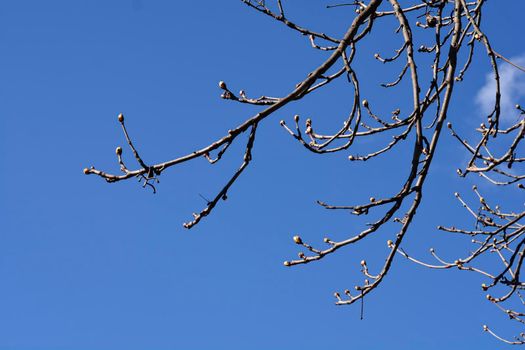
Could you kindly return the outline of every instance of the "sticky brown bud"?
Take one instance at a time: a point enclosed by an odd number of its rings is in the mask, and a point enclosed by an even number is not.
[[[368,107],[369,103],[368,103],[367,99],[364,99],[362,102],[362,104],[365,108]]]
[[[225,82],[224,81],[220,81],[218,85],[220,89],[226,90],[227,88],[227,86]]]
[[[118,120],[120,123],[124,122],[124,116],[121,112],[118,116]]]
[[[84,168],[83,171],[84,174],[87,175],[91,172],[90,171],[88,168]]]
[[[392,240],[387,240],[387,246],[391,248],[392,246],[393,248],[393,244],[394,245]]]
[[[359,263],[363,266],[367,265],[366,264],[366,261],[364,260],[363,260]]]
[[[483,291],[484,291],[488,290],[488,286],[484,283],[480,285],[482,286],[481,287]]]
[[[300,236],[297,235],[293,237],[294,242],[297,244],[303,244],[303,242]]]
[[[369,201],[370,199],[370,202],[375,202],[375,198],[374,197],[370,197]]]
[[[117,147],[115,151],[117,155],[121,155],[122,153],[122,149],[119,145],[119,147]]]
[[[426,18],[427,25],[432,28],[436,26],[438,22],[438,21],[437,17],[429,15],[427,15]]]
[[[289,261],[285,261],[283,262],[284,266],[290,266],[290,262]]]

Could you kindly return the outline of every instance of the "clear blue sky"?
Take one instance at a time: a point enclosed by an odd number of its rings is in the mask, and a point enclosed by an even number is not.
[[[282,261],[295,257],[298,250],[290,238],[297,233],[318,246],[326,235],[340,240],[361,229],[363,221],[346,213],[325,212],[314,203],[315,199],[351,204],[394,192],[404,174],[405,149],[366,164],[348,163],[346,153],[322,158],[306,152],[279,127],[278,121],[298,113],[334,130],[347,112],[350,89],[340,84],[284,109],[261,125],[252,164],[214,213],[189,232],[180,225],[205,204],[198,194],[211,198],[240,163],[242,148],[235,146],[221,164],[210,166],[203,158],[165,172],[155,195],[134,181],[112,184],[82,174],[82,168],[92,165],[118,173],[114,149],[125,142],[115,116],[125,113],[129,129],[146,162],[166,161],[210,142],[259,109],[219,99],[218,80],[225,80],[234,92],[244,88],[251,96],[284,94],[325,58],[325,54],[311,49],[307,40],[236,1],[163,1],[127,0],[101,1],[27,1],[0,1],[0,218],[0,349],[372,349],[493,349],[502,345],[481,330],[485,323],[507,336],[516,331],[500,312],[484,300],[480,276],[465,273],[428,271],[400,258],[381,288],[365,299],[365,320],[359,320],[359,306],[335,307],[332,295],[361,281],[359,261],[381,262],[387,252],[386,241],[393,233],[383,229],[376,237],[311,265],[285,268]],[[468,189],[477,179],[459,180],[453,171],[467,156],[446,132],[425,193],[425,201],[407,238],[407,250],[426,258],[429,246],[439,247],[451,259],[470,248],[467,240],[435,231],[436,224],[474,224],[452,197],[458,189],[474,200]],[[512,58],[525,54],[521,31],[525,3],[489,1],[484,23],[498,51]],[[285,1],[290,18],[340,37],[354,14],[351,9],[325,10],[326,1],[297,1]],[[467,129],[482,121],[475,98],[490,67],[476,64],[459,87],[449,119]],[[399,40],[384,28],[362,46],[365,54],[357,60],[366,89],[379,75],[391,81],[398,73],[386,70],[371,58],[376,47],[395,48]],[[371,93],[364,96],[386,112],[405,92],[396,95]],[[489,198],[500,194],[488,186],[481,186]],[[513,192],[504,192],[500,200],[512,204]]]

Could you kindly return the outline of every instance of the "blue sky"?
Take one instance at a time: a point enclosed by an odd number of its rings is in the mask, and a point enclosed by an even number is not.
[[[30,1],[0,1],[0,148],[0,209],[3,224],[0,233],[0,349],[312,349],[321,347],[333,349],[493,349],[501,344],[481,331],[483,323],[508,336],[517,331],[494,307],[485,301],[480,276],[465,273],[429,271],[399,259],[381,287],[365,299],[365,320],[359,320],[359,306],[334,307],[332,294],[360,282],[359,261],[381,262],[387,253],[386,241],[393,233],[384,230],[371,239],[311,265],[286,268],[281,263],[297,255],[292,236],[298,233],[306,240],[321,246],[323,237],[345,238],[360,228],[364,221],[351,215],[324,211],[314,203],[317,199],[340,203],[355,203],[395,191],[403,176],[409,148],[401,146],[393,155],[362,164],[348,163],[346,154],[322,157],[308,153],[279,127],[279,119],[291,121],[294,114],[312,118],[318,125],[336,128],[349,107],[345,104],[350,88],[340,83],[287,107],[260,125],[252,164],[233,187],[227,200],[190,232],[180,225],[206,204],[198,194],[211,198],[240,163],[243,149],[238,143],[217,166],[200,159],[164,172],[155,195],[134,181],[112,184],[81,174],[86,165],[118,172],[114,148],[126,144],[115,116],[125,113],[128,127],[144,159],[152,163],[167,160],[209,143],[259,109],[221,100],[217,82],[223,79],[233,91],[246,90],[249,95],[282,96],[325,58],[325,54],[311,49],[307,40],[236,1]],[[432,245],[452,259],[469,249],[469,241],[434,230],[437,224],[473,225],[472,221],[453,199],[454,190],[474,199],[468,188],[477,182],[485,194],[511,206],[520,205],[513,190],[498,192],[474,178],[458,179],[454,169],[466,162],[466,154],[445,132],[418,216],[408,236],[406,249],[424,258]],[[488,2],[484,25],[498,51],[509,57],[522,57],[525,51],[520,32],[525,3],[513,1],[514,10],[495,1]],[[478,103],[490,69],[482,53],[483,64],[476,64],[459,86],[448,118],[465,133],[482,120],[483,103]],[[341,36],[354,14],[351,9],[325,10],[326,1],[286,1],[288,15],[297,22]],[[387,52],[400,42],[385,27],[378,27],[373,40],[365,41],[356,64],[363,73],[363,89],[398,75],[372,60],[373,51]],[[407,92],[386,93],[371,89],[365,97],[386,113]],[[522,87],[522,78],[512,76],[512,82]]]

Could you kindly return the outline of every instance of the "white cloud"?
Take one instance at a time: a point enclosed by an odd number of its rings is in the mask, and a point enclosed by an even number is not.
[[[507,63],[503,63],[499,65],[501,93],[501,120],[514,120],[518,113],[514,106],[519,103],[524,104],[523,99],[525,96],[525,73]],[[487,74],[485,83],[476,95],[475,102],[486,117],[492,112],[495,101],[495,82],[493,73]],[[521,66],[525,66],[525,54],[509,59],[514,63]],[[497,63],[504,62],[499,59]]]

